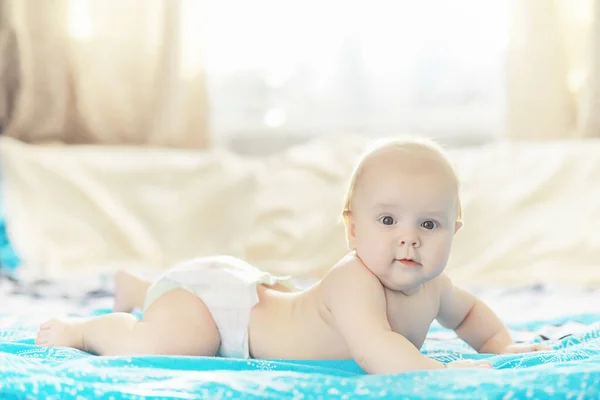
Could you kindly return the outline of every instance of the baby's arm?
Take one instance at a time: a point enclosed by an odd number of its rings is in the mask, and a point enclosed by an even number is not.
[[[538,344],[521,346],[515,345],[506,327],[492,310],[482,301],[466,291],[454,286],[446,275],[441,275],[438,279],[440,287],[440,306],[437,318],[441,325],[447,328],[455,330],[459,337],[480,353],[498,353],[537,351],[551,349],[547,346]]]
[[[353,358],[365,372],[372,374],[389,373],[397,373],[416,370],[444,368],[444,364],[424,356],[412,343],[402,336],[392,331],[387,318],[385,293],[381,282],[357,259],[342,267],[331,271],[325,286],[325,302],[333,317],[334,322],[344,338]]]

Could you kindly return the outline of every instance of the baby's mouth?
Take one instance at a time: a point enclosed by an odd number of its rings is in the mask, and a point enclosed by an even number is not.
[[[395,259],[403,265],[407,267],[421,267],[423,266],[419,263],[409,258],[404,258],[400,259]]]

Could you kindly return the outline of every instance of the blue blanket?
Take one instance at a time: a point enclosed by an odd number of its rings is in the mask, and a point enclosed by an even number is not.
[[[33,345],[35,325],[25,317],[0,315],[0,398],[33,398],[60,399],[93,398],[133,399],[152,398],[230,398],[237,399],[262,397],[283,398],[322,397],[330,399],[341,398],[473,399],[546,398],[600,399],[600,323],[600,315],[581,315],[562,320],[540,321],[511,326],[512,330],[533,332],[575,321],[584,327],[577,332],[549,342],[556,351],[519,355],[478,355],[458,339],[444,339],[443,335],[449,333],[438,325],[434,325],[422,351],[437,360],[447,362],[460,358],[473,359],[486,358],[495,366],[494,370],[440,370],[376,376],[364,374],[353,361],[303,361],[247,360],[191,357],[97,357],[77,350],[61,348],[45,349]]]
[[[13,274],[17,268],[21,263],[20,259],[12,245],[8,236],[6,221],[4,217],[4,210],[1,196],[2,192],[2,188],[1,184],[2,178],[0,172],[0,274]]]

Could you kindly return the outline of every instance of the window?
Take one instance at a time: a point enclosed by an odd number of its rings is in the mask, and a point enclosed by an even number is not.
[[[284,139],[290,136],[314,136],[345,133],[380,135],[399,133],[420,133],[447,141],[460,140],[484,141],[501,134],[503,126],[504,90],[503,53],[508,41],[507,1],[460,0],[449,2],[443,0],[303,1],[260,0],[245,2],[221,0],[205,2],[203,11],[205,59],[209,80],[214,134],[218,137],[260,136]]]
[[[164,0],[96,2],[73,0],[70,32],[81,40],[91,37],[93,28],[110,40],[135,42],[140,34],[155,46],[161,46],[161,19],[166,9],[181,16],[181,54],[182,73],[196,73],[202,64],[207,72],[211,131],[217,141],[244,140],[286,141],[333,134],[386,135],[400,133],[423,134],[446,142],[467,141],[487,141],[502,134],[504,122],[504,53],[508,39],[508,2],[501,0],[418,0],[320,0],[184,0],[172,3]],[[152,19],[145,30],[125,29],[131,18]]]

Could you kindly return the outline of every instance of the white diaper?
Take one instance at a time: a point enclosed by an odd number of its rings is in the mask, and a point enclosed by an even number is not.
[[[159,297],[170,290],[182,288],[200,297],[206,305],[212,316],[219,331],[221,342],[218,355],[223,357],[238,358],[249,358],[248,329],[251,309],[259,302],[257,290],[257,285],[262,284],[272,285],[279,283],[293,289],[290,279],[286,277],[276,277],[260,270],[237,258],[228,256],[214,256],[194,259],[178,265],[164,273],[148,290],[144,307],[144,311]]]

